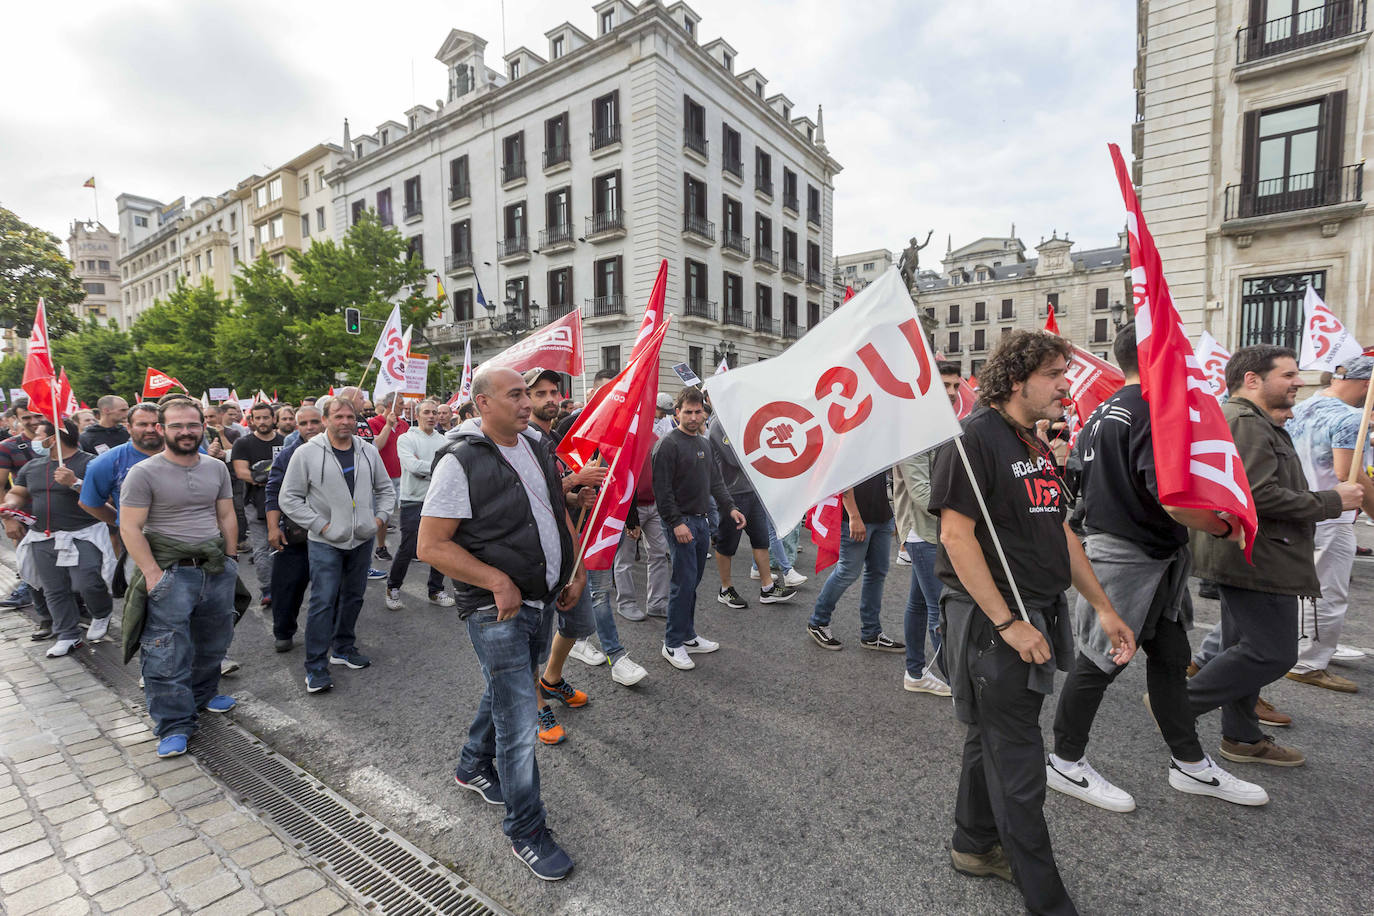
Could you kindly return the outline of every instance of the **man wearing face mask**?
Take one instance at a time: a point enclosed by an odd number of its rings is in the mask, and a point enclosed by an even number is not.
[[[15,400],[9,415],[12,419],[16,430],[14,435],[0,442],[0,498],[4,497],[11,485],[11,478],[33,457],[32,440],[37,434],[37,424],[42,419],[41,415],[30,410],[28,399],[22,397]],[[23,607],[33,603],[32,589],[28,583],[22,581],[5,600],[0,601],[0,607],[9,608]]]
[[[17,520],[4,518],[6,532],[18,543],[17,556],[22,576],[40,586],[35,598],[42,625],[37,637],[56,636],[57,642],[46,654],[53,658],[64,656],[82,644],[76,595],[80,594],[93,617],[86,638],[97,641],[107,633],[113,604],[107,584],[114,571],[115,556],[106,527],[83,512],[77,503],[83,476],[93,456],[78,449],[78,432],[74,422],[67,420],[59,438],[51,421],[43,419],[38,422],[38,435],[33,442],[34,458],[23,466],[3,504],[17,509],[29,503],[36,522],[26,532]]]

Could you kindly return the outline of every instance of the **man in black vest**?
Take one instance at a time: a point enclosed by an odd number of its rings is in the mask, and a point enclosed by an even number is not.
[[[553,457],[541,440],[527,432],[533,406],[524,379],[514,370],[494,367],[477,371],[473,381],[473,401],[482,420],[481,429],[464,432],[437,453],[418,533],[418,558],[454,580],[456,608],[466,624],[487,684],[454,775],[458,785],[478,793],[489,803],[507,807],[503,830],[511,840],[514,854],[542,880],[559,880],[574,866],[546,828],[536,759],[536,665],[548,641],[554,610],[569,611],[578,603],[587,579],[584,570],[573,571],[575,538]]]

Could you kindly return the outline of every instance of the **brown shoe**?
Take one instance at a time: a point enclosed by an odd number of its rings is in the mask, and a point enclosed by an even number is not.
[[[1293,724],[1293,717],[1285,712],[1280,712],[1274,708],[1274,704],[1261,697],[1255,701],[1255,714],[1259,719],[1261,725],[1267,725],[1271,728],[1286,728]]]
[[[1013,881],[1011,870],[1002,846],[998,843],[988,853],[982,854],[963,853],[956,850],[951,850],[952,867],[959,873],[974,877],[996,877],[1009,882]]]
[[[1186,675],[1189,679],[1193,677],[1200,671],[1200,667],[1194,662],[1190,661],[1187,670]]]
[[[1287,678],[1297,682],[1344,693],[1358,693],[1358,686],[1352,681],[1341,676],[1331,674],[1328,669],[1319,669],[1300,673],[1291,671],[1286,674]]]
[[[1277,745],[1270,736],[1264,736],[1259,742],[1245,743],[1223,738],[1220,747],[1220,755],[1227,760],[1238,763],[1260,763],[1285,767],[1302,766],[1305,762],[1305,756],[1298,750]]]

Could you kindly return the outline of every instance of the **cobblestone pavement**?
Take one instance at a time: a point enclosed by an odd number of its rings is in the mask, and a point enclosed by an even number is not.
[[[147,916],[181,912],[217,916],[272,912],[301,916],[362,911],[351,904],[351,897],[241,805],[189,755],[163,760],[155,756],[156,741],[147,718],[129,707],[77,657],[47,659],[43,654],[49,644],[29,641],[34,625],[26,614],[0,610],[0,910],[13,916],[32,914],[130,913]],[[9,569],[0,569],[0,585],[7,594],[15,579]]]

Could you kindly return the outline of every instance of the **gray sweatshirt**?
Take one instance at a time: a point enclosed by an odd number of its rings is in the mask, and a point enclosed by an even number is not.
[[[278,500],[282,513],[299,525],[308,529],[309,540],[344,550],[352,549],[377,536],[376,518],[387,522],[395,508],[396,494],[376,447],[355,436],[353,440],[355,491],[350,492],[339,461],[334,454],[327,434],[319,434],[300,446],[292,456],[283,480]]]

